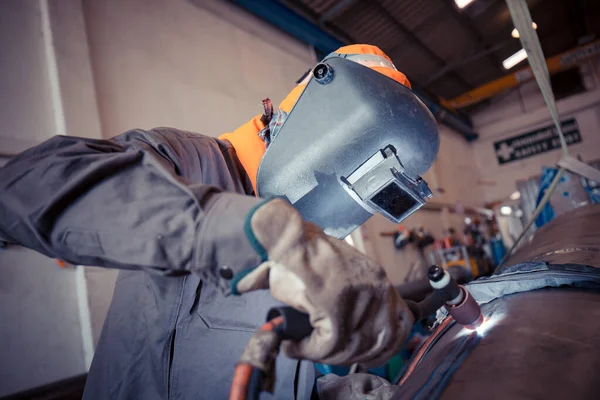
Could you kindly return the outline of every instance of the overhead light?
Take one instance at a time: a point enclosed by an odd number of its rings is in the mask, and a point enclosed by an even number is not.
[[[511,33],[511,36],[514,38],[518,38],[521,36],[516,28],[514,28]],[[538,25],[534,22],[532,22],[532,26],[534,30],[537,30]]]
[[[510,196],[511,201],[512,200],[516,200],[520,199],[521,195],[522,194],[518,191],[513,192]]]
[[[512,214],[512,208],[509,206],[502,206],[500,209],[500,213],[503,215],[507,216]]]
[[[456,4],[460,9],[464,8],[473,2],[475,0],[454,0]]]
[[[506,70],[510,69],[521,62],[527,58],[527,54],[524,49],[520,50],[503,61],[503,66]]]

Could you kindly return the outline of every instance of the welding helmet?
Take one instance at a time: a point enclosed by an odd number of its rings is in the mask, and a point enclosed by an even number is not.
[[[435,119],[424,104],[406,86],[393,77],[398,72],[388,57],[376,54],[343,54],[336,52],[331,54],[311,70],[305,79],[305,86],[289,112],[281,114],[259,166],[256,178],[256,189],[260,197],[282,196],[288,199],[305,219],[318,225],[328,234],[342,239],[376,213],[380,213],[395,223],[399,223],[420,208],[432,194],[422,176],[435,160],[439,147],[439,136]]]

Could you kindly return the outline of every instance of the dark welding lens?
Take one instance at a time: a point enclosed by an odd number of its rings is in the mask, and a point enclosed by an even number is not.
[[[418,203],[415,198],[405,191],[399,185],[394,182],[391,182],[370,199],[372,203],[389,214],[396,219],[401,219],[401,217],[413,209]]]

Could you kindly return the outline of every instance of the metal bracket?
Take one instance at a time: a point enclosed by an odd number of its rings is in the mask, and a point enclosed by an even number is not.
[[[570,156],[564,156],[558,161],[557,165],[571,172],[581,176],[589,180],[600,183],[600,171],[583,162],[576,159]]]

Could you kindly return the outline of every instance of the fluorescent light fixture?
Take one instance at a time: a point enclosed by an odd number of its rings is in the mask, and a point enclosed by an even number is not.
[[[502,206],[500,209],[500,213],[503,215],[508,216],[512,214],[512,208],[509,206]]]
[[[520,50],[503,61],[503,66],[506,70],[510,69],[521,62],[527,58],[527,55],[524,49]]]
[[[464,8],[473,2],[475,0],[454,0],[456,4],[460,9]]]
[[[514,38],[518,38],[521,36],[516,28],[514,28],[511,33],[511,36]],[[534,30],[537,30],[538,25],[534,22],[532,22],[532,26]]]
[[[511,201],[512,200],[516,200],[520,199],[521,195],[522,194],[518,191],[513,192],[510,196]]]

